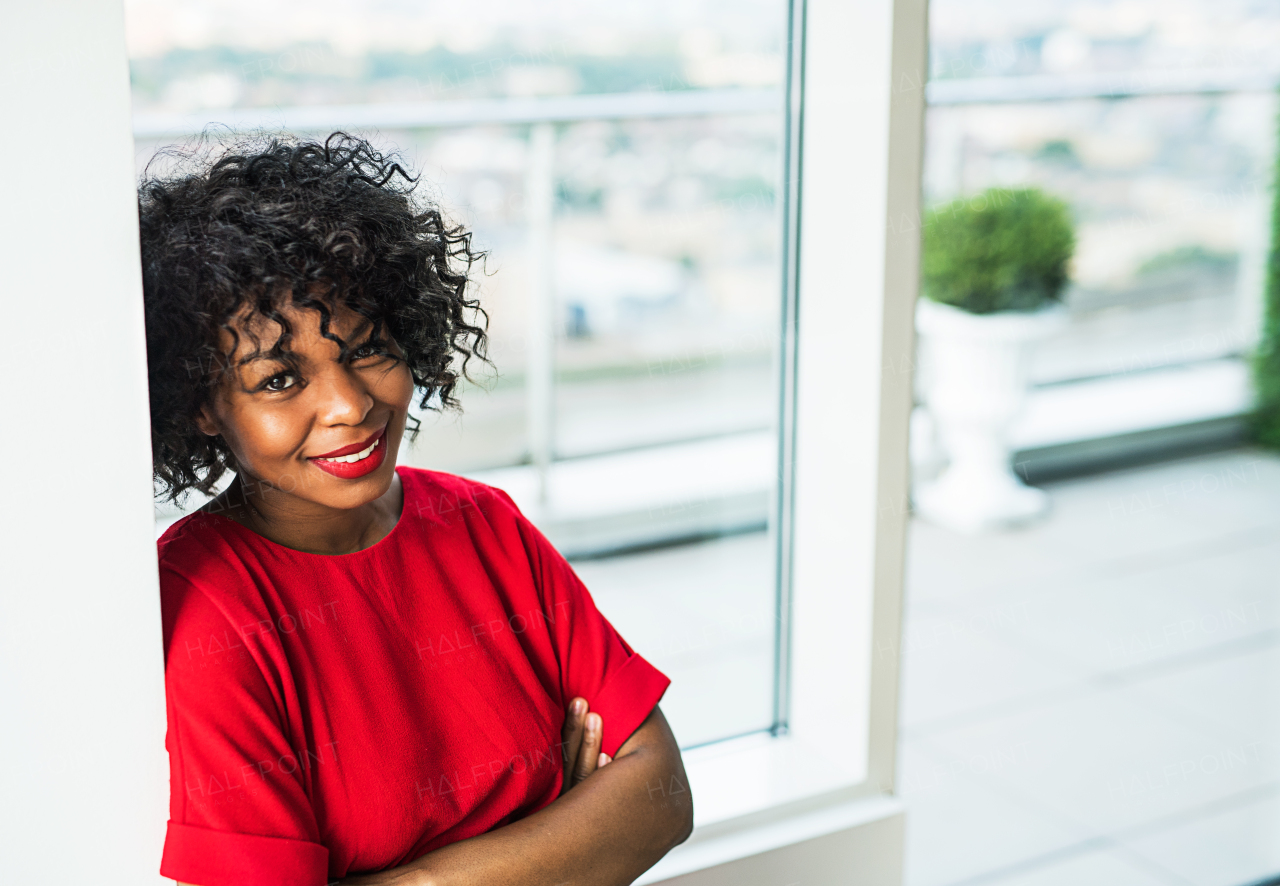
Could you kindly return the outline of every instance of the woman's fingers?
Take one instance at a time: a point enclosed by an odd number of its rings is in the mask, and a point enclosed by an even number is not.
[[[581,750],[588,707],[584,698],[574,698],[571,702],[562,730],[563,766],[562,794],[574,785],[574,775]]]
[[[589,776],[598,766],[602,742],[602,718],[597,713],[587,713],[585,720],[585,728],[574,774],[574,784],[580,782]]]
[[[571,701],[562,729],[562,737],[565,767],[569,768],[576,761],[585,729],[585,718],[588,711],[587,701],[581,698],[576,698]]]
[[[587,702],[581,698],[575,698],[571,701],[562,730],[564,757],[564,776],[562,782],[562,794],[586,778],[598,768],[611,762],[612,758],[602,752],[603,722],[599,714],[589,712]]]

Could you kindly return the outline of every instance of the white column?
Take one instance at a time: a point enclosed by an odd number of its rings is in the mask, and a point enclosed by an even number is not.
[[[801,182],[794,545],[791,729],[796,737],[840,737],[843,752],[862,769],[869,793],[893,789],[902,576],[908,503],[908,450],[914,310],[919,270],[920,179],[923,133],[924,84],[927,70],[925,0],[807,0]]]
[[[536,123],[531,129],[525,194],[528,231],[528,266],[529,272],[526,383],[527,420],[531,458],[538,476],[538,501],[544,506],[548,500],[548,474],[554,451],[555,308],[553,242],[555,134],[552,123]]]
[[[0,453],[4,474],[0,638],[0,842],[5,846],[4,877],[16,883],[146,884],[163,882],[158,873],[168,806],[162,651],[151,491],[147,393],[128,73],[121,3],[96,0],[44,0],[5,4],[0,26],[0,107],[8,135],[0,141],[0,166],[6,170],[0,241],[6,345],[0,352],[0,372],[6,380]]]

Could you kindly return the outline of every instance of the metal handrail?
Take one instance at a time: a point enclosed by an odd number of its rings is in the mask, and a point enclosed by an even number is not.
[[[1275,90],[1280,83],[1280,72],[1275,69],[1245,68],[1222,68],[1194,69],[1188,68],[1088,73],[1082,74],[991,77],[932,80],[926,86],[926,102],[933,106],[973,104],[1023,103],[1099,98],[1119,98],[1164,95],[1192,95],[1265,92]]]
[[[783,112],[783,92],[772,89],[709,89],[697,90],[420,102],[234,109],[185,113],[136,113],[133,118],[134,137],[148,139],[191,136],[209,127],[225,127],[236,132],[284,129],[300,132],[331,131],[337,129],[407,129],[457,127],[470,125],[552,123],[578,121],[686,117]]]
[[[209,127],[222,126],[236,132],[284,129],[305,132],[331,131],[335,129],[406,129],[456,127],[471,125],[552,123],[594,120],[644,119],[783,112],[783,92],[775,89],[704,89],[539,97],[235,109],[181,113],[140,111],[133,118],[134,137],[145,139],[192,136]],[[1280,86],[1280,70],[1252,68],[1212,68],[945,79],[926,83],[926,102],[932,106],[1013,103],[1144,96],[1268,92]]]

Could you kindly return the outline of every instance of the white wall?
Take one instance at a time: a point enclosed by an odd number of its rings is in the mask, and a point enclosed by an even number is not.
[[[0,6],[0,176],[0,284],[6,333],[0,363],[4,386],[0,462],[5,466],[0,534],[0,844],[5,847],[4,878],[16,883],[142,884],[161,881],[158,872],[167,808],[162,662],[150,481],[150,457],[129,90],[121,3],[101,0],[8,0]]]

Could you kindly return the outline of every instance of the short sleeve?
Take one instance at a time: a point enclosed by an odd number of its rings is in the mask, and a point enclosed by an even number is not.
[[[287,737],[281,695],[263,671],[262,648],[251,650],[250,635],[241,633],[207,595],[180,576],[161,569],[168,729],[166,743],[170,758],[170,814],[160,874],[200,886],[323,886],[327,881],[328,851],[320,842],[317,825],[304,780],[310,755],[294,749]]]
[[[668,688],[671,680],[633,650],[598,610],[590,594],[569,563],[515,505],[505,493],[500,493],[515,511],[519,530],[538,585],[546,620],[560,665],[561,693],[565,700],[580,696],[587,700],[591,710],[601,715],[604,725],[602,750],[612,757],[648,716]]]

